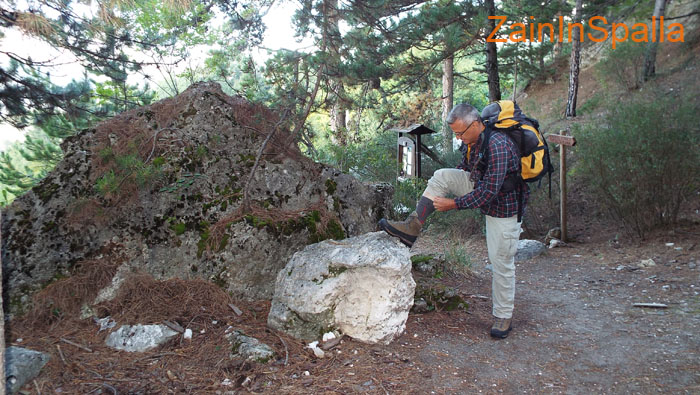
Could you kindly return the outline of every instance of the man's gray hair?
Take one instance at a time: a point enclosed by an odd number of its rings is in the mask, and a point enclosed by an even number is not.
[[[449,113],[446,119],[447,124],[452,125],[457,119],[461,119],[465,124],[469,124],[477,120],[481,120],[479,111],[474,107],[468,104],[462,103],[453,107],[453,108]]]

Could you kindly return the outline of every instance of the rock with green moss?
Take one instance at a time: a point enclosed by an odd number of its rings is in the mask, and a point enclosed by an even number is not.
[[[458,293],[456,289],[440,284],[422,284],[417,287],[415,294],[416,301],[421,301],[419,309],[422,310],[417,312],[423,312],[436,310],[447,311],[452,311],[460,309],[464,310],[468,310],[468,304]],[[416,302],[417,306],[420,303]]]
[[[231,349],[230,358],[240,358],[251,362],[264,363],[270,362],[275,356],[275,352],[272,348],[255,338],[245,335],[243,332],[229,328],[225,335],[230,345]]]
[[[17,300],[40,289],[59,273],[70,273],[84,261],[124,260],[132,268],[147,272],[159,279],[198,277],[216,282],[235,296],[249,299],[272,298],[275,277],[292,255],[309,244],[329,239],[339,240],[375,230],[377,221],[389,211],[392,189],[385,184],[369,185],[327,166],[313,162],[301,153],[293,136],[283,130],[277,130],[273,144],[268,144],[252,179],[248,179],[260,148],[277,120],[273,111],[240,98],[225,95],[217,83],[197,83],[180,94],[146,106],[127,111],[66,139],[62,145],[64,159],[35,187],[3,210],[1,232],[4,287],[8,300]],[[249,212],[249,217],[230,220],[242,208],[245,186],[251,205],[264,211]]]

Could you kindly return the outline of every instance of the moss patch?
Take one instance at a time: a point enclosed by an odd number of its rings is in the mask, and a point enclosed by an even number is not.
[[[463,309],[466,311],[468,308],[468,303],[461,298],[453,288],[438,285],[433,287],[428,287],[422,286],[417,288],[415,294],[415,300],[423,299],[427,302],[429,310],[434,310],[453,311],[459,309]]]
[[[434,257],[430,255],[415,255],[410,258],[413,265],[415,265],[421,263],[425,263],[431,261]]]
[[[335,192],[337,188],[337,183],[333,180],[329,178],[325,182],[326,187],[326,191],[328,194],[329,195],[333,195]]]

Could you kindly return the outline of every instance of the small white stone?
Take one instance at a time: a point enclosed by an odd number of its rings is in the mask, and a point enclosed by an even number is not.
[[[229,386],[233,385],[232,381],[229,379],[227,378],[223,380],[221,384],[223,386]]]
[[[193,334],[192,330],[188,328],[188,329],[185,330],[184,335],[184,339],[192,339]]]
[[[305,376],[309,376],[310,374],[310,372],[308,371],[304,371],[303,374]]]
[[[18,338],[16,341],[16,343],[22,343],[23,339],[24,338]]]
[[[322,339],[324,343],[325,342],[329,340],[337,338],[333,332],[328,332],[324,334],[323,335]]]

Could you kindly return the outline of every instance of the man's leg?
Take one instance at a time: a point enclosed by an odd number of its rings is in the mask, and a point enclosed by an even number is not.
[[[406,220],[402,221],[389,221],[385,219],[380,220],[379,227],[391,235],[399,238],[401,242],[410,247],[411,247],[419,235],[421,227],[428,217],[434,211],[433,200],[436,197],[445,197],[449,195],[462,196],[473,190],[473,184],[469,179],[469,173],[459,169],[441,169],[436,171],[429,181],[427,187],[417,205],[416,211],[412,212]]]
[[[492,296],[493,308],[492,312],[496,320],[491,330],[491,335],[500,338],[506,338],[511,328],[511,321],[514,305],[515,283],[515,268],[514,257],[517,251],[517,246],[522,225],[517,221],[517,216],[506,218],[497,218],[485,215],[486,222],[487,244],[489,260],[492,265]]]

